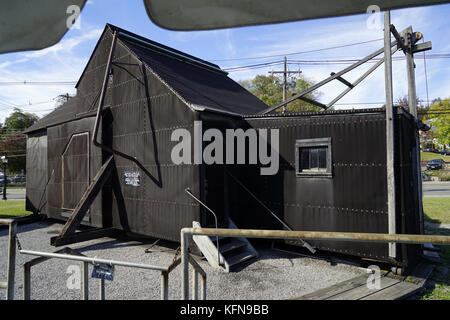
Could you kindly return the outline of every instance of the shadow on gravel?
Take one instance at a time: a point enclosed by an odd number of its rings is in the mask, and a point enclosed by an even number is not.
[[[28,232],[40,229],[47,228],[53,225],[54,223],[46,221],[41,221],[43,222],[36,222],[18,225],[17,228],[17,233],[19,234]],[[0,228],[0,237],[7,236],[9,231],[8,227],[3,227],[5,228]]]

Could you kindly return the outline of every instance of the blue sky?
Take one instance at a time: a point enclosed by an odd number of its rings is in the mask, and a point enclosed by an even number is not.
[[[76,81],[84,68],[106,23],[110,23],[219,65],[223,68],[281,60],[282,56],[264,59],[228,60],[300,52],[379,39],[383,37],[382,29],[367,28],[368,14],[279,24],[209,31],[185,32],[168,31],[153,24],[148,17],[141,0],[124,1],[116,0],[95,0],[88,2],[81,14],[80,29],[70,29],[58,44],[44,50],[23,52],[0,55],[0,81]],[[422,31],[425,41],[432,41],[434,49],[426,54],[450,53],[450,4],[398,10],[391,11],[391,20],[400,31],[412,24],[414,31]],[[54,98],[59,94],[76,92],[73,86],[0,85],[0,123],[12,110],[13,106],[19,106],[26,111],[33,112],[41,116],[49,112],[55,105]],[[376,106],[365,104],[384,102],[384,69],[381,67],[339,102],[354,108]],[[450,59],[436,59],[428,58],[426,64],[430,99],[450,97]],[[328,60],[361,58],[382,47],[383,41],[378,41],[337,49],[287,56],[292,60]],[[334,65],[310,65],[299,63],[288,66],[293,70],[300,69],[306,78],[316,82],[348,66],[344,64]],[[407,92],[405,60],[393,61],[394,87],[394,99],[404,96]],[[420,99],[426,100],[426,87],[423,54],[416,54],[416,78],[417,94]],[[346,88],[343,84],[334,81],[320,89],[320,101],[326,103]],[[234,80],[250,79],[257,74],[268,74],[269,70],[280,69],[282,65],[229,73]],[[372,65],[368,64],[353,71],[344,77],[350,81],[354,80]],[[404,53],[398,52],[395,56],[401,57]],[[341,103],[337,108],[345,108]]]

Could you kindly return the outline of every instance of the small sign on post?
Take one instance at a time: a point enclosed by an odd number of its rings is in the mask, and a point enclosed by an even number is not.
[[[114,267],[113,265],[105,264],[95,264],[93,268],[92,277],[93,278],[104,279],[106,280],[113,281],[114,275]]]
[[[130,186],[138,187],[141,183],[140,176],[140,172],[138,171],[125,171],[124,174],[124,181],[125,185]]]

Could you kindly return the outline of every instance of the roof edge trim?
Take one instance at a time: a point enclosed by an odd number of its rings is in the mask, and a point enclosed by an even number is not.
[[[170,55],[178,57],[189,62],[193,62],[193,63],[201,65],[207,68],[224,74],[228,74],[227,72],[212,64],[207,63],[200,60],[165,48],[156,44],[134,36],[129,34],[122,31],[118,31],[118,35],[124,37],[125,37],[135,42],[138,42],[143,44],[148,47],[155,48],[159,51],[170,54]]]

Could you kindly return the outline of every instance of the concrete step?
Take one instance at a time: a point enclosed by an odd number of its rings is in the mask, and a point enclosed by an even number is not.
[[[235,240],[234,240],[227,243],[222,246],[221,247],[219,242],[219,250],[222,254],[225,253],[239,249],[247,246],[247,243],[243,241]]]
[[[231,267],[238,264],[246,261],[256,256],[253,253],[249,252],[244,252],[240,254],[227,259],[228,266]]]

